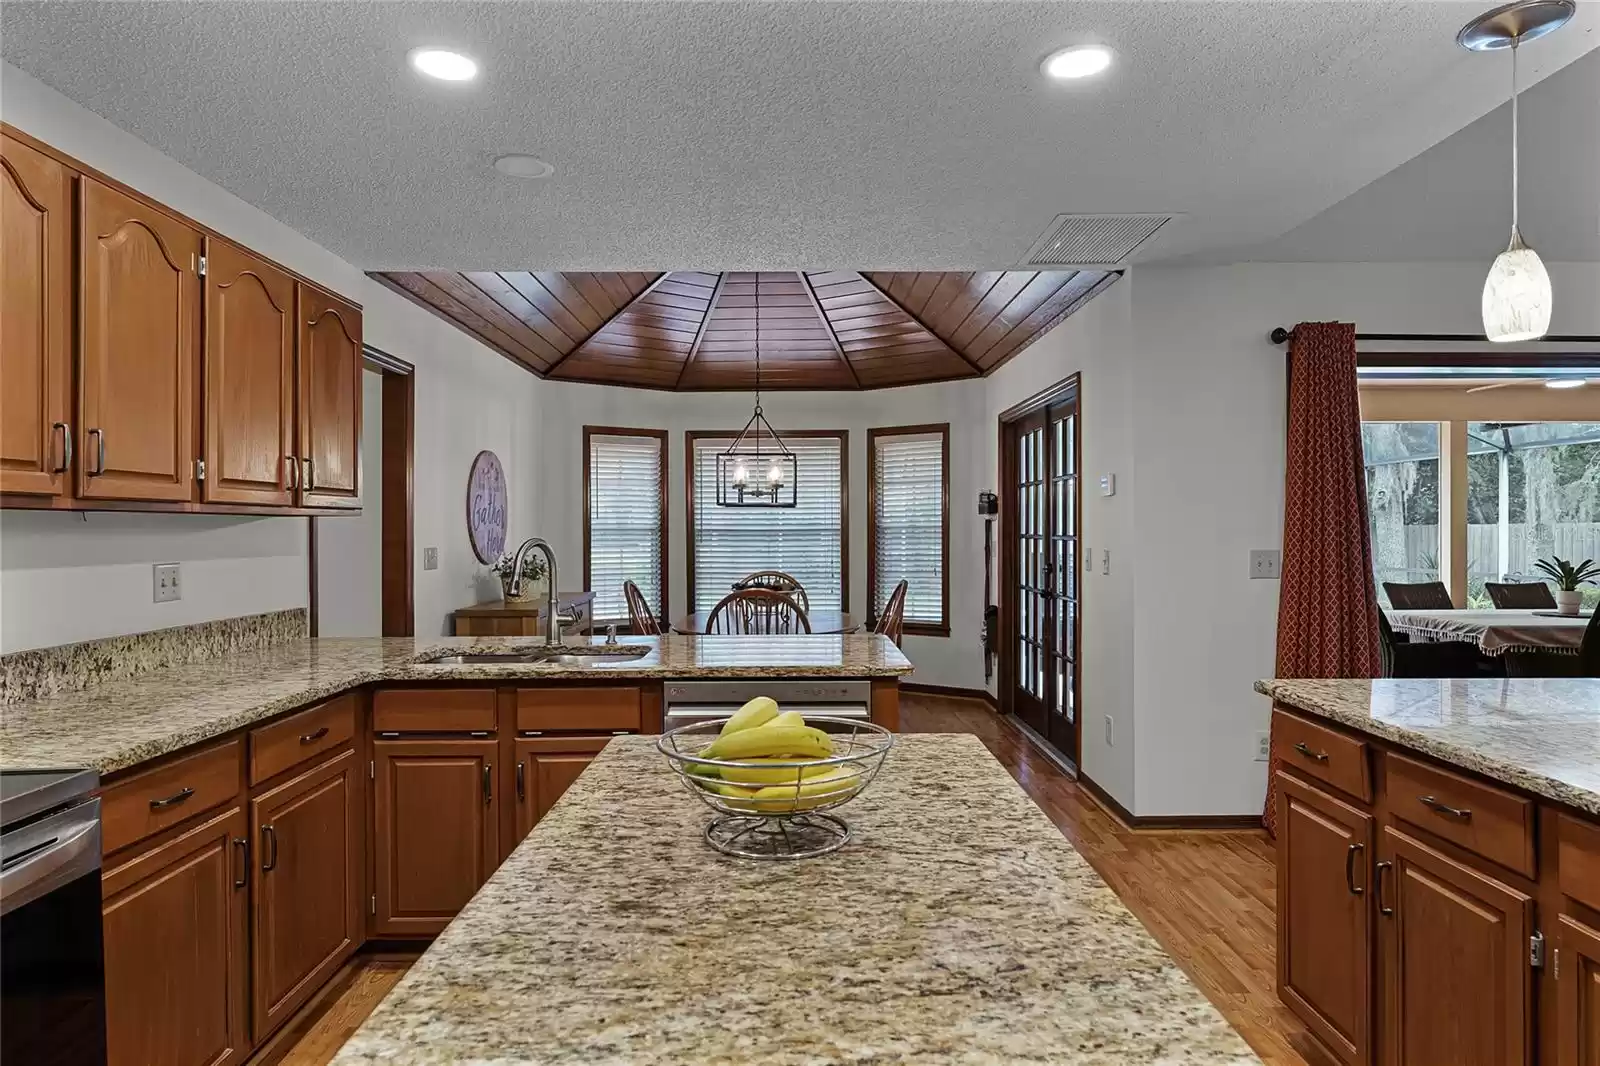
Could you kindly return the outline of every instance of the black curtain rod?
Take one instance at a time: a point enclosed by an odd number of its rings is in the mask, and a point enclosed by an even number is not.
[[[1357,332],[1356,341],[1464,342],[1486,342],[1486,337],[1478,334],[1371,333],[1361,333]],[[1600,343],[1600,335],[1548,335],[1535,341],[1541,343]],[[1273,329],[1268,336],[1272,344],[1284,344],[1292,338],[1294,331],[1280,326]]]

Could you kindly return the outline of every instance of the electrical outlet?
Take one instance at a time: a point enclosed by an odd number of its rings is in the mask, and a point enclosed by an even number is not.
[[[1105,742],[1108,747],[1114,746],[1114,740],[1113,717],[1109,714],[1104,716]]]
[[[181,599],[180,576],[180,564],[176,563],[153,564],[153,603],[176,601]]]
[[[1255,733],[1255,751],[1254,760],[1258,762],[1265,762],[1270,760],[1270,731],[1262,730]]]
[[[1249,554],[1250,574],[1250,579],[1281,579],[1281,551],[1274,549],[1252,549]]]
[[[1102,550],[1102,574],[1108,577],[1111,573],[1111,554],[1109,548]]]
[[[434,570],[438,569],[438,551],[437,547],[425,547],[423,553],[423,570]]]

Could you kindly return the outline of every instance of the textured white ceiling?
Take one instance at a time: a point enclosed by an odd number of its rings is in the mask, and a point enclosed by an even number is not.
[[[1014,265],[1059,212],[1183,212],[1140,257],[1157,259],[1270,241],[1486,113],[1505,98],[1505,77],[1453,44],[1454,32],[1480,4],[1327,2],[1176,3],[772,2],[689,3],[27,2],[6,1],[0,14],[4,58],[363,267],[378,269],[976,269]],[[1036,65],[1052,48],[1088,41],[1110,43],[1120,58],[1108,76],[1085,83],[1045,84]],[[1581,4],[1578,23],[1526,52],[1530,83],[1599,44],[1600,4]],[[406,50],[424,42],[459,47],[482,61],[482,79],[465,87],[423,82],[406,68]],[[497,175],[489,160],[511,150],[531,153],[557,166],[553,178],[528,184]]]

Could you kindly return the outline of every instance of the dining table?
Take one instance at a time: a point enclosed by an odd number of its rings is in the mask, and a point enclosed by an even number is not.
[[[812,634],[837,634],[855,632],[861,623],[852,615],[842,611],[827,609],[817,609],[806,612]],[[672,631],[681,634],[702,634],[713,611],[696,611],[683,616],[673,622]]]
[[[1474,642],[1484,655],[1501,656],[1508,653],[1547,652],[1578,654],[1590,615],[1562,616],[1550,610],[1485,609],[1422,610],[1389,610],[1387,614],[1393,629],[1409,635],[1413,640]]]

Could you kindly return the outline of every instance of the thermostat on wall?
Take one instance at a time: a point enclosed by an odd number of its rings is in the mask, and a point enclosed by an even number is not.
[[[1115,496],[1115,475],[1112,473],[1102,474],[1099,481],[1100,489],[1100,494],[1105,497]]]

